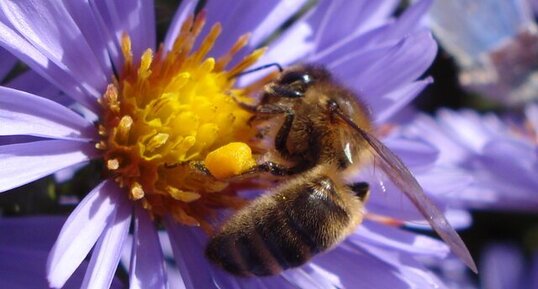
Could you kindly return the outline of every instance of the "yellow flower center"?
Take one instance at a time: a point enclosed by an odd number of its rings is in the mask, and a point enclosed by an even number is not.
[[[253,64],[263,54],[264,48],[254,51],[229,69],[225,69],[230,63],[236,53],[247,44],[248,35],[240,37],[229,52],[217,59],[207,56],[221,31],[220,24],[215,24],[197,49],[192,49],[205,23],[205,16],[199,15],[185,20],[171,51],[165,51],[162,46],[155,54],[151,49],[146,50],[137,65],[133,60],[129,36],[125,35],[122,40],[122,48],[125,61],[123,69],[117,80],[110,84],[100,101],[103,108],[103,115],[99,129],[102,139],[96,146],[103,151],[105,165],[113,179],[128,192],[131,199],[139,201],[154,216],[160,217],[169,214],[183,224],[200,226],[210,230],[209,220],[215,208],[237,208],[244,204],[227,185],[226,178],[243,172],[255,164],[247,144],[256,132],[247,124],[251,114],[238,105],[238,101],[248,103],[251,99],[248,94],[261,84],[260,83],[241,89],[234,88],[234,76]]]

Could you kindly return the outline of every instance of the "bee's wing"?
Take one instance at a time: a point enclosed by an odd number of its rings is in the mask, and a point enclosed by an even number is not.
[[[423,215],[431,226],[437,233],[449,246],[455,255],[459,257],[473,272],[477,273],[477,268],[467,248],[461,238],[448,222],[441,211],[437,208],[427,196],[420,185],[412,174],[398,157],[375,137],[359,127],[352,121],[340,112],[335,112],[347,123],[356,130],[358,134],[368,142],[376,161],[394,184],[405,193],[405,194]]]

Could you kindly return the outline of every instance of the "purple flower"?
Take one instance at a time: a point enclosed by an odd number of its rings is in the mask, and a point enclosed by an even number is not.
[[[448,255],[448,248],[440,241],[373,222],[367,221],[342,244],[327,254],[319,255],[306,265],[269,278],[237,278],[211,265],[203,256],[206,233],[185,224],[209,227],[205,219],[211,204],[229,207],[237,206],[239,201],[232,193],[217,193],[223,184],[216,182],[200,182],[188,175],[194,171],[168,165],[176,162],[203,159],[203,155],[225,142],[246,137],[241,132],[248,116],[232,107],[226,92],[230,90],[247,100],[247,92],[257,86],[255,73],[241,78],[242,89],[234,87],[230,77],[256,62],[262,64],[276,62],[285,65],[306,61],[325,65],[345,84],[355,90],[369,107],[376,123],[383,124],[431,82],[430,78],[417,80],[432,62],[437,48],[428,30],[419,23],[432,1],[421,1],[395,19],[390,17],[400,1],[322,1],[315,9],[297,21],[273,42],[262,57],[262,50],[254,50],[303,5],[304,1],[208,1],[204,12],[195,18],[191,16],[198,1],[182,1],[161,48],[156,50],[152,1],[137,0],[117,2],[95,1],[46,2],[26,0],[0,2],[0,45],[33,69],[27,76],[39,75],[69,99],[54,100],[49,94],[1,87],[0,135],[40,137],[35,141],[0,146],[0,164],[4,169],[0,174],[0,191],[9,190],[65,168],[94,159],[103,160],[108,178],[89,192],[66,221],[48,258],[47,277],[51,287],[62,287],[93,248],[81,288],[105,288],[110,285],[127,239],[130,226],[134,223],[129,270],[131,288],[165,288],[167,283],[161,244],[151,216],[162,220],[170,239],[172,251],[185,288],[353,288],[360,284],[364,288],[444,287],[442,283],[418,261],[422,257],[442,259]],[[405,160],[416,160],[411,169],[426,167],[436,159],[427,143],[392,137],[385,142]],[[372,200],[368,211],[406,220],[423,219],[404,199],[400,205],[387,202],[393,190],[389,189]],[[199,96],[205,94],[216,96],[209,101]],[[241,36],[251,30],[251,39]],[[206,58],[207,53],[218,58]]]
[[[406,129],[405,135],[421,137],[439,149],[440,155],[437,161],[438,166],[449,168],[455,172],[472,178],[472,184],[461,189],[439,196],[446,202],[454,206],[467,208],[535,211],[538,207],[537,189],[538,183],[535,177],[538,170],[537,146],[538,118],[538,108],[535,104],[531,104],[526,107],[524,118],[507,117],[503,118],[491,113],[483,115],[470,110],[453,111],[449,110],[440,110],[435,119],[425,115],[418,116]]]
[[[524,257],[514,244],[500,244],[490,244],[484,251],[481,260],[481,283],[483,288],[494,289],[510,288],[519,289],[532,289],[538,287],[538,256],[535,252],[530,263],[526,262]]]
[[[431,27],[442,45],[455,59],[460,69],[459,76],[460,83],[470,90],[504,104],[511,105],[518,105],[536,98],[536,74],[538,37],[531,7],[527,0],[487,0],[467,1],[456,0],[452,1],[436,1],[429,14]]]

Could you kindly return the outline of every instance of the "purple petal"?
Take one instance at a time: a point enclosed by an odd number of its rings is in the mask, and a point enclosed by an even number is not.
[[[310,53],[316,48],[311,38],[313,34],[312,28],[303,21],[299,21],[295,25],[285,30],[283,34],[275,41],[270,44],[268,51],[251,67],[256,67],[271,63],[278,63],[282,66],[288,66],[296,62]],[[240,86],[246,85],[268,74],[267,71],[260,71],[258,72],[250,73],[240,78]]]
[[[69,73],[73,78],[77,80],[82,88],[91,95],[95,97],[100,97],[109,81],[112,71],[104,71],[95,55],[86,39],[80,36],[84,35],[67,10],[63,2],[55,1],[48,3],[36,0],[24,0],[22,1],[2,1],[0,5],[8,21],[16,31],[52,62]],[[90,39],[94,41],[99,39]]]
[[[391,29],[379,36],[383,37],[385,39],[392,39],[403,38],[411,32],[418,30],[421,25],[421,20],[427,12],[431,7],[433,0],[423,0],[415,2],[416,3],[404,11],[404,13],[398,18],[397,25],[392,25]]]
[[[391,137],[383,139],[383,142],[395,153],[400,157],[404,164],[410,167],[429,166],[433,164],[437,158],[439,151],[437,148],[426,142],[420,140],[412,139],[408,139],[400,137]]]
[[[130,289],[143,288],[167,288],[167,281],[162,250],[160,244],[158,235],[154,225],[146,211],[141,207],[137,205],[135,208],[134,237],[135,242],[132,251],[129,273],[130,271]]]
[[[219,1],[212,0],[207,2],[205,8],[207,11],[207,23],[215,23],[219,22],[222,24],[224,37],[220,37],[215,44],[212,54],[217,55],[221,55],[228,51],[239,37],[244,34],[251,32],[252,36],[249,45],[249,50],[251,50],[261,44],[261,42],[283,24],[287,19],[301,8],[306,1],[305,0],[291,1],[276,0],[258,1],[241,0],[233,1]],[[211,25],[207,25],[202,33],[204,36],[209,30]],[[238,55],[239,58],[249,51],[242,51]]]
[[[117,191],[112,193],[119,193],[116,199],[114,217],[108,219],[107,225],[100,237],[92,253],[91,259],[82,284],[81,288],[109,288],[111,284],[121,256],[122,249],[129,231],[131,220],[132,205],[124,193]]]
[[[212,269],[203,254],[203,248],[201,242],[198,241],[194,235],[193,228],[184,228],[184,225],[177,224],[172,220],[166,217],[165,222],[166,229],[169,234],[175,260],[184,281],[185,287],[189,289],[194,288],[215,288],[213,277],[211,274]]]
[[[425,87],[433,83],[433,79],[429,77],[423,80],[412,82],[385,95],[382,98],[374,100],[368,99],[374,116],[375,117],[374,122],[379,124],[385,122],[411,102],[419,93],[423,91]]]
[[[107,72],[107,78],[111,75],[113,70],[111,61],[105,44],[108,39],[101,29],[96,29],[99,27],[99,23],[92,10],[91,4],[87,1],[64,1],[63,3],[68,10],[71,16],[76,23],[76,24],[83,34],[85,39],[87,39],[89,45],[98,63],[101,67],[102,71]]]
[[[2,247],[14,249],[17,248],[31,248],[34,250],[39,250],[45,252],[49,250],[56,239],[65,220],[65,217],[53,216],[42,216],[38,217],[28,217],[6,218],[2,218],[0,222],[0,232],[9,232],[9,234],[0,234],[0,248]]]
[[[481,269],[481,281],[484,288],[493,289],[519,288],[520,282],[524,276],[524,268],[523,266],[524,260],[520,253],[515,246],[505,244],[503,245],[492,245],[486,248],[480,263],[482,264]]]
[[[284,278],[296,288],[328,289],[335,288],[337,283],[331,282],[331,280],[334,281],[334,278],[330,278],[327,273],[322,270],[315,270],[318,268],[313,268],[308,262],[307,265],[301,267],[296,269],[292,269],[284,271],[281,275]]]
[[[51,83],[32,70],[27,70],[29,71],[24,72],[17,76],[13,79],[6,83],[5,86],[14,89],[19,90],[40,96],[51,100],[59,103],[65,106],[68,106],[74,102],[74,100],[66,95],[59,89]]]
[[[123,34],[127,33],[131,40],[133,54],[135,59],[140,58],[142,54],[146,49],[151,48],[155,52],[156,40],[156,32],[153,0],[110,1],[91,0],[91,4],[103,22],[104,26],[109,30],[109,34],[115,39],[116,48],[120,48],[121,39]],[[118,65],[122,59],[122,55],[114,54],[122,49],[114,49],[110,55],[118,69]]]
[[[359,283],[361,288],[367,289],[390,288],[445,288],[442,283],[426,270],[408,257],[391,250],[378,250],[372,253],[376,249],[369,246],[366,250],[357,246],[345,244],[342,244],[326,254],[321,254],[315,257],[312,262],[321,268],[338,276],[338,284],[334,287],[339,288],[356,288]],[[383,259],[379,259],[380,255]]]
[[[437,46],[429,32],[423,32],[408,37],[385,52],[381,50],[377,50],[367,53],[362,53],[358,55],[350,55],[341,59],[337,62],[332,64],[334,73],[339,76],[341,80],[352,85],[357,91],[362,92],[368,99],[380,97],[416,79],[425,72],[435,57],[437,50]],[[356,59],[360,60],[362,58],[362,65],[355,64]],[[353,66],[348,65],[350,61],[353,61]],[[376,54],[369,57],[368,54]]]
[[[0,186],[0,192],[20,186],[75,164],[86,161],[98,155],[92,143],[86,143],[62,140],[47,140],[25,143],[0,146],[0,167],[2,167]]]
[[[437,166],[417,174],[417,178],[422,186],[427,192],[444,201],[452,201],[456,202],[461,198],[462,190],[463,190],[476,181],[471,174],[467,171],[457,167],[451,167]]]
[[[434,257],[438,259],[446,258],[450,252],[448,246],[443,242],[437,239],[403,230],[402,229],[376,223],[370,221],[366,221],[345,241],[358,246],[365,244],[381,247],[387,250],[407,253],[414,256],[423,256]]]
[[[0,49],[0,81],[3,81],[4,79],[13,68],[15,65],[17,61],[17,59],[7,51],[3,49]]]
[[[409,137],[416,138],[420,138],[431,143],[439,149],[440,155],[439,153],[438,163],[443,164],[457,164],[466,160],[468,156],[469,152],[455,141],[454,138],[447,134],[438,123],[435,119],[428,115],[424,114],[418,114],[412,123],[404,128],[403,134]]]
[[[20,91],[4,87],[0,87],[0,127],[0,135],[29,135],[62,139],[69,139],[81,141],[88,141],[96,138],[96,131],[93,124],[71,110],[53,101]]]
[[[387,1],[356,1],[350,2],[348,1],[339,0],[335,1],[325,1],[320,3],[313,14],[308,20],[316,34],[315,38],[316,48],[318,52],[326,49],[347,38],[353,37],[382,23],[388,19],[388,15],[395,9],[398,2],[393,0]],[[338,18],[338,22],[333,20]]]
[[[122,193],[112,181],[105,181],[92,190],[81,202],[71,214],[64,225],[53,248],[50,253],[47,264],[47,278],[51,287],[60,288],[72,274],[84,259],[109,223],[113,221],[115,217],[115,213],[118,208],[118,197]]]
[[[442,130],[446,132],[448,136],[463,147],[474,153],[480,153],[484,145],[496,135],[501,135],[507,131],[501,127],[489,128],[488,129],[486,121],[477,113],[469,110],[465,110],[458,112],[445,109],[441,109],[438,113],[438,121]]]
[[[88,107],[93,111],[98,111],[99,108],[95,98],[82,91],[79,83],[73,78],[68,70],[64,67],[59,66],[49,60],[42,52],[33,46],[19,35],[12,29],[0,22],[0,45],[18,58],[43,77],[59,88],[75,100]]]
[[[164,46],[167,51],[171,50],[176,39],[180,31],[181,26],[188,16],[194,13],[194,9],[196,8],[197,0],[183,0],[180,5],[177,9],[172,21],[168,29],[164,42]]]

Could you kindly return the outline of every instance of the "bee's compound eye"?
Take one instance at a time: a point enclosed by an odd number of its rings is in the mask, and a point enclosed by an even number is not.
[[[281,85],[288,85],[299,82],[299,83],[304,84],[304,85],[309,84],[313,81],[312,77],[308,74],[304,72],[293,71],[291,72],[285,73],[280,80]]]

